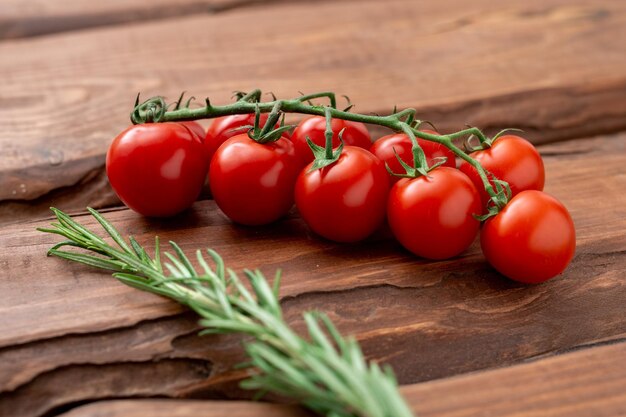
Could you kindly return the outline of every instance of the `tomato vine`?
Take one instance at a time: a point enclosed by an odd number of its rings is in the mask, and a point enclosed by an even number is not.
[[[418,143],[417,138],[438,143],[451,150],[455,155],[474,167],[491,201],[489,213],[480,219],[483,220],[498,213],[508,202],[510,195],[507,184],[493,177],[479,163],[453,142],[459,138],[477,137],[481,144],[491,142],[478,127],[471,127],[452,133],[440,135],[418,130],[423,121],[416,119],[417,109],[408,108],[385,115],[362,114],[350,112],[351,104],[347,109],[341,110],[337,108],[336,94],[332,92],[322,92],[305,95],[291,99],[274,99],[270,101],[261,101],[262,93],[259,88],[247,93],[239,92],[235,94],[236,102],[224,105],[213,105],[209,98],[205,98],[205,106],[191,109],[190,104],[194,97],[188,99],[185,105],[182,105],[182,94],[172,110],[163,97],[157,96],[140,103],[138,95],[131,117],[133,124],[167,122],[178,122],[240,114],[249,114],[257,112],[270,113],[270,117],[286,113],[295,113],[320,116],[381,126],[397,132],[403,132],[409,136],[413,144],[412,152],[414,161],[413,171],[406,174],[410,175],[427,174],[428,168],[424,153]],[[311,100],[325,98],[329,101],[329,106],[315,105]],[[488,181],[491,176],[492,182]]]

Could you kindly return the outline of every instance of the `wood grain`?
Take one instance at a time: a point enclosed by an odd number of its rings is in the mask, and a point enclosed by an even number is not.
[[[621,41],[626,35],[626,3],[616,0],[597,2],[558,0],[519,0],[495,5],[489,0],[478,0],[468,9],[461,0],[431,2],[418,8],[410,1],[396,0],[383,2],[362,1],[357,9],[351,2],[321,2],[314,9],[305,3],[279,3],[267,8],[243,7],[220,15],[200,15],[0,43],[0,56],[11,58],[0,60],[0,197],[0,223],[18,222],[35,215],[44,216],[45,206],[59,203],[62,208],[75,211],[89,204],[99,207],[116,203],[102,179],[104,153],[112,138],[128,124],[128,114],[137,90],[147,96],[161,94],[174,98],[184,89],[197,96],[210,95],[216,103],[228,101],[232,91],[259,87],[283,97],[296,96],[298,91],[334,90],[350,96],[358,111],[386,113],[395,105],[417,107],[421,118],[434,121],[443,132],[461,129],[466,123],[483,127],[489,132],[512,126],[524,128],[532,141],[543,142],[625,129],[626,123],[626,60]],[[94,197],[70,190],[76,183],[90,186]],[[255,26],[253,37],[245,29],[252,21],[265,23]]]
[[[86,2],[82,0],[70,0],[56,1],[34,0],[25,1],[17,0],[4,0],[0,6],[0,39],[7,39],[40,36],[54,33],[141,21],[162,19],[201,13],[213,13],[244,5],[256,3],[256,0],[178,0],[174,1],[158,0],[114,0],[103,2]]]
[[[476,417],[480,416],[551,417],[610,417],[626,415],[626,367],[620,365],[626,362],[626,342],[613,345],[594,347],[521,365],[404,387],[402,392],[420,417]]]
[[[301,312],[312,308],[326,311],[342,331],[355,334],[368,357],[392,364],[402,384],[426,381],[494,367],[501,367],[595,343],[626,338],[624,271],[626,267],[626,198],[619,190],[625,189],[626,133],[589,139],[563,142],[540,147],[545,159],[548,181],[546,190],[563,201],[572,213],[578,232],[577,255],[564,276],[539,286],[524,286],[505,281],[486,265],[476,245],[456,260],[430,263],[407,255],[383,229],[366,242],[356,245],[338,245],[313,237],[295,213],[276,225],[260,228],[247,228],[231,225],[210,201],[199,202],[190,211],[172,220],[147,220],[127,210],[114,210],[106,215],[123,231],[150,247],[153,235],[178,241],[186,251],[201,247],[215,247],[235,270],[258,265],[269,277],[279,266],[284,272],[282,302],[288,322],[302,330]],[[99,399],[141,396],[244,398],[236,383],[244,376],[231,367],[244,359],[236,336],[197,337],[195,319],[172,302],[122,286],[104,273],[57,259],[44,259],[45,250],[59,239],[33,231],[47,222],[36,221],[5,227],[0,233],[0,295],[0,347],[0,407],[24,417],[44,415],[72,404]],[[180,379],[167,386],[144,384],[127,373],[141,375],[180,375]],[[93,228],[95,222],[84,216],[81,221]]]
[[[614,365],[626,361],[626,342],[614,345],[600,346],[507,368],[482,372],[402,387],[402,392],[416,414],[421,417],[477,417],[482,416],[523,417],[610,417],[626,415],[626,367]],[[170,416],[174,417],[217,416],[252,417],[269,415],[281,417],[296,417],[307,415],[304,411],[290,406],[243,402],[148,400],[128,400],[124,401],[107,401],[79,407],[61,416],[66,417],[132,417],[149,415],[153,417]]]
[[[276,417],[304,417],[313,415],[296,406],[259,403],[230,401],[164,400],[119,400],[117,401],[107,401],[80,407],[61,415],[65,417],[140,417],[148,416],[155,417],[195,417],[199,416],[208,417],[265,417],[269,416]]]

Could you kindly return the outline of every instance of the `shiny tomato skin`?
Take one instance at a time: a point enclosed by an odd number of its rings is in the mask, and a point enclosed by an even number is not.
[[[485,222],[481,231],[481,245],[483,253],[489,263],[498,271],[510,279],[524,283],[534,284],[546,281],[563,272],[574,256],[576,240],[574,223],[567,209],[555,198],[541,191],[527,190],[519,193],[496,215]]]
[[[178,123],[150,123],[132,126],[121,133],[113,140],[106,157],[106,170],[110,183],[122,202],[135,211],[145,216],[154,217],[165,217],[174,215],[191,206],[199,194],[203,185],[208,167],[208,160],[202,141],[187,127]]]
[[[325,146],[325,139],[326,121],[325,117],[319,116],[310,116],[301,121],[293,131],[291,138],[296,150],[296,155],[302,160],[303,164],[307,164],[313,161],[314,157],[308,144],[305,138],[309,137],[312,142],[320,146]],[[339,147],[339,132],[345,128],[342,137],[344,145],[362,147],[360,148],[369,149],[371,145],[371,137],[365,125],[362,123],[337,119],[332,119],[331,124],[333,132],[333,148]]]
[[[260,144],[249,138],[247,132],[230,138],[219,147],[212,160],[209,168],[210,188],[217,205],[232,221],[245,225],[262,225],[274,222],[286,214],[294,204],[294,185],[301,167],[295,155],[293,144],[283,136],[275,142]]]
[[[403,161],[413,167],[412,141],[405,133],[396,133],[379,138],[372,144],[370,151],[382,161],[387,164],[394,173],[404,174],[406,172],[396,157],[394,150]],[[454,153],[443,145],[438,143],[418,138],[418,143],[425,153],[429,166],[437,162],[436,158],[447,157],[446,162],[441,166],[456,167],[455,157]],[[397,182],[401,177],[390,174],[389,175],[393,183]],[[426,133],[437,135],[437,132],[430,130],[422,130]]]
[[[524,190],[543,190],[545,179],[545,172],[543,162],[539,153],[531,143],[521,137],[513,135],[505,135],[496,139],[490,148],[473,152],[469,155],[478,161],[483,167],[497,178],[508,182],[513,196]],[[489,197],[476,170],[464,160],[459,169],[471,178],[481,195],[483,206],[489,201]]]
[[[204,142],[206,133],[204,129],[198,122],[194,121],[184,121],[179,123],[186,126],[199,137],[202,142]]]
[[[395,183],[389,194],[387,211],[389,225],[396,239],[408,250],[418,256],[429,259],[438,260],[446,259],[456,256],[468,248],[477,236],[481,224],[472,216],[481,212],[480,196],[472,182],[467,176],[454,168],[440,166],[429,172],[429,177],[405,178]]]
[[[359,147],[345,146],[338,160],[333,164],[317,170],[309,172],[310,164],[300,174],[296,182],[295,195],[296,204],[301,216],[313,232],[327,239],[339,242],[354,242],[364,239],[378,229],[384,221],[386,201],[389,188],[389,180],[381,161],[368,151]]]
[[[230,115],[214,119],[207,130],[205,138],[205,145],[208,151],[209,159],[210,160],[219,147],[229,138],[246,133],[245,129],[243,130],[236,130],[248,125],[253,127],[255,120],[255,114],[238,114],[236,115]],[[269,116],[267,112],[260,115],[260,123],[261,127],[264,126]]]

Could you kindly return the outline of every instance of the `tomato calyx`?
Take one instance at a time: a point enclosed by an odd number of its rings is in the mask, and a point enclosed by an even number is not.
[[[496,178],[492,175],[488,173],[491,177],[491,181],[495,187],[495,193],[491,197],[487,205],[487,213],[480,215],[473,215],[478,221],[483,222],[492,217],[497,215],[508,203],[512,196],[511,188],[507,182]]]
[[[428,173],[440,166],[446,163],[447,159],[446,157],[439,157],[435,158],[436,162],[430,166],[426,165],[425,167],[415,167],[410,165],[403,161],[399,155],[394,148],[394,154],[401,165],[405,170],[405,173],[397,173],[392,170],[386,162],[385,167],[388,173],[394,176],[402,178],[416,178],[420,176],[428,176]]]
[[[429,167],[425,153],[419,144],[415,135],[411,127],[408,123],[402,123],[402,131],[411,139],[412,145],[411,151],[413,158],[413,166],[410,165],[403,161],[394,148],[394,153],[399,163],[405,171],[405,173],[394,173],[386,162],[385,164],[386,170],[392,175],[403,178],[416,178],[420,176],[426,176],[427,178],[429,172],[442,165],[447,161],[447,157],[439,157],[435,158],[436,162]]]
[[[132,124],[155,123],[162,121],[167,111],[168,106],[164,97],[160,96],[153,97],[141,103],[139,102],[140,98],[140,94],[136,96],[135,106],[130,116]]]
[[[332,149],[332,137],[333,133],[331,129],[330,134],[330,147],[328,139],[327,139],[325,148],[317,145],[307,136],[307,143],[311,150],[314,156],[314,160],[308,172],[311,172],[333,164],[338,160],[344,148],[343,135],[344,128],[338,133],[340,144],[336,149]],[[326,132],[324,136],[328,136]]]
[[[314,156],[314,160],[308,172],[312,172],[333,164],[339,160],[344,147],[343,135],[345,128],[342,129],[338,134],[340,145],[335,149],[333,149],[333,137],[334,133],[332,127],[332,122],[331,107],[325,107],[326,127],[324,135],[325,137],[325,146],[323,147],[316,144],[311,140],[309,136],[306,136],[306,141]]]
[[[261,111],[257,103],[255,110],[255,118],[254,125],[249,125],[243,126],[239,129],[243,130],[247,129],[249,137],[256,142],[262,144],[273,142],[275,142],[282,137],[284,133],[294,128],[294,125],[284,125],[284,113],[281,112],[281,103],[277,102],[274,106],[264,126],[260,126]],[[282,116],[279,128],[273,128],[281,117]]]

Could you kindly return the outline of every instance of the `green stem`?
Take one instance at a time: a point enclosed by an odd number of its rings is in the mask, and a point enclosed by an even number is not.
[[[335,110],[336,106],[336,97],[334,93],[332,92],[319,92],[321,93],[317,93],[306,95],[304,95],[298,98],[299,101],[303,102],[311,100],[317,98],[328,98],[330,103],[330,107],[334,108]]]
[[[255,89],[244,95],[239,99],[239,101],[248,102],[257,102],[260,100],[262,93],[260,89]]]
[[[497,195],[488,178],[488,174],[481,165],[453,143],[454,140],[470,135],[474,135],[483,143],[489,140],[478,128],[473,127],[445,135],[436,135],[424,132],[410,125],[417,111],[411,107],[386,116],[362,114],[343,111],[336,108],[335,94],[331,92],[325,92],[301,96],[297,99],[277,100],[265,102],[249,102],[259,98],[261,94],[260,90],[254,90],[233,103],[221,106],[208,105],[201,108],[192,109],[186,107],[163,112],[154,117],[154,111],[146,116],[153,117],[152,121],[159,122],[186,121],[207,118],[215,118],[229,115],[254,113],[257,107],[260,112],[270,112],[278,107],[281,112],[314,115],[370,124],[385,127],[397,132],[406,132],[409,128],[415,137],[442,144],[449,149],[457,156],[472,165],[478,173],[488,194],[495,199]],[[330,106],[311,105],[303,102],[316,98],[327,97],[330,101]],[[148,107],[149,100],[136,107],[133,113],[133,122],[141,119],[141,112],[137,109]],[[496,203],[500,208],[507,202],[501,198]],[[162,100],[162,98],[154,98],[153,100]],[[420,159],[418,150],[416,157]]]
[[[326,124],[325,137],[325,153],[326,159],[331,159],[333,156],[333,150],[332,141],[334,134],[332,127],[332,121],[331,108],[326,106],[325,111]]]

